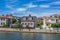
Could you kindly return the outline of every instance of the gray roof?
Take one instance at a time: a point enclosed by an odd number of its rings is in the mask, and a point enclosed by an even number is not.
[[[30,16],[25,16],[21,17],[21,22],[33,22],[37,21],[37,17],[35,16],[28,15]],[[33,20],[28,20],[29,17],[33,18],[31,19]],[[26,18],[26,20],[23,20],[23,18]]]

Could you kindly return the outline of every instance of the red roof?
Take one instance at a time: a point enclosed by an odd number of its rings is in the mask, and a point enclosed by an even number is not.
[[[0,18],[3,18],[12,19],[12,16],[0,16]]]

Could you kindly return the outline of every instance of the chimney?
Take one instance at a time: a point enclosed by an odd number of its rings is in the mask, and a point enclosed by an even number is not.
[[[13,16],[11,13],[10,16]]]
[[[8,14],[5,16],[10,16]]]

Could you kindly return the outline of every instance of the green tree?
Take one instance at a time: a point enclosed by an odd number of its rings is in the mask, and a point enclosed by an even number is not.
[[[60,24],[57,24],[57,28],[56,26],[57,30],[58,33],[58,28],[60,28]]]
[[[51,33],[51,28],[50,30],[51,26],[49,24],[48,27]]]
[[[55,23],[51,25],[54,29],[55,28],[57,27],[57,24]]]
[[[21,30],[23,30],[22,25],[21,23],[16,22],[13,24],[13,28],[17,28]]]
[[[39,28],[41,28],[41,26],[43,23],[44,22],[41,22],[37,23],[36,27]]]
[[[30,28],[29,25],[26,25],[26,27],[30,32]]]
[[[18,28],[18,24],[19,23],[15,22],[12,27],[13,28]]]
[[[13,25],[16,21],[17,22],[16,18],[12,18],[12,23]]]
[[[18,23],[17,25],[21,31],[22,30],[23,30],[22,24],[20,23]]]
[[[54,28],[57,28],[57,32],[58,32],[58,28],[60,28],[60,24],[54,23],[56,24],[52,24],[53,29]]]

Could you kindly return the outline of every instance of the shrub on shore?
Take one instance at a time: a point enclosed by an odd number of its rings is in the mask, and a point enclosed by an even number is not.
[[[57,24],[57,23],[50,25],[54,28],[57,28],[57,32],[58,32],[58,28],[60,28],[60,23]]]

